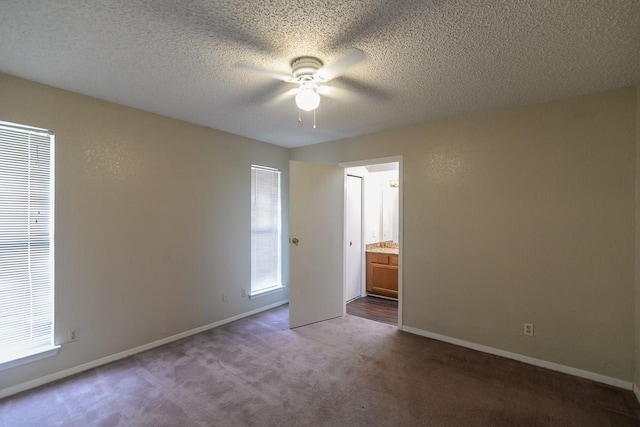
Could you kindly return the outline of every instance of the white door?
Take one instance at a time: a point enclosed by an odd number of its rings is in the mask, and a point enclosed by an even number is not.
[[[346,251],[347,255],[346,266],[345,300],[349,301],[362,296],[362,259],[363,255],[362,242],[362,178],[357,176],[347,175],[347,228]]]
[[[290,161],[290,284],[289,307],[290,327],[292,328],[344,315],[345,311],[343,283],[344,279],[344,168]]]

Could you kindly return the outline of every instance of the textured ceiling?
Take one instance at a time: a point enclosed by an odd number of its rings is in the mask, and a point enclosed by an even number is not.
[[[640,0],[585,1],[507,0],[466,1],[382,0],[358,1],[330,0],[211,1],[137,0],[5,0],[0,2],[0,72],[275,144],[291,147],[338,139],[428,121],[600,91],[640,83]],[[303,113],[300,124],[294,101],[268,102],[293,86],[246,69],[248,67],[290,74],[290,60],[303,55],[315,55],[327,64],[340,58],[353,46],[366,52],[368,59],[329,83],[335,89],[332,98],[324,97],[317,111],[318,128],[312,129],[312,113]]]

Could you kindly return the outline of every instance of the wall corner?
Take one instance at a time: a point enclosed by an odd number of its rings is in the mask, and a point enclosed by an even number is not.
[[[640,391],[639,387],[640,383],[640,85],[636,85],[636,100],[635,104],[636,122],[636,146],[635,193],[635,251],[634,258],[635,262],[634,317],[634,365],[633,390],[637,399],[640,403]]]

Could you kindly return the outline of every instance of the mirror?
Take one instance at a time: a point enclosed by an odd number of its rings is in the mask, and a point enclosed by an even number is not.
[[[363,228],[363,238],[365,244],[373,244],[386,241],[392,241],[399,244],[399,165],[397,161],[392,163],[377,164],[359,168],[349,168],[347,172],[364,178],[363,193],[363,213],[364,217]]]
[[[398,180],[390,180],[390,181],[382,190],[382,216],[381,220],[382,226],[382,241],[388,241],[399,242],[399,187],[397,186]]]

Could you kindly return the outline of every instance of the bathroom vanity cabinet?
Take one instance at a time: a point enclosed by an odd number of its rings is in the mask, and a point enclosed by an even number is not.
[[[398,254],[379,252],[368,252],[366,254],[366,289],[367,293],[379,295],[394,298],[398,297]]]

